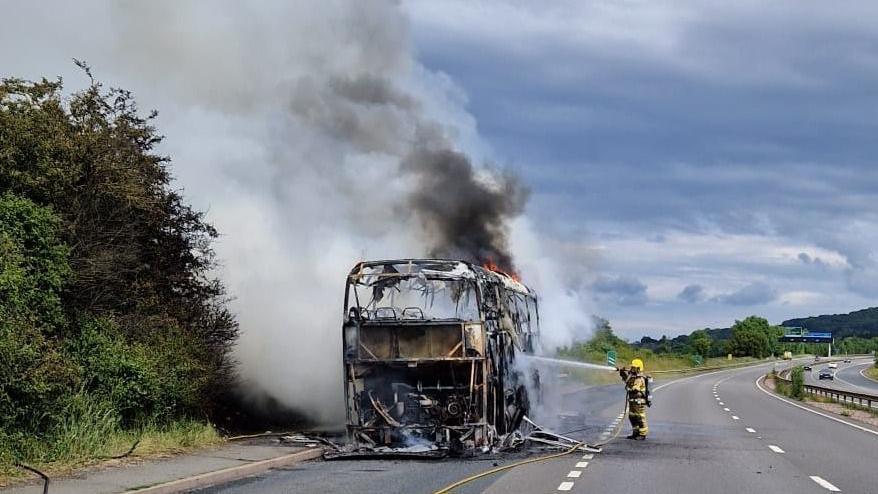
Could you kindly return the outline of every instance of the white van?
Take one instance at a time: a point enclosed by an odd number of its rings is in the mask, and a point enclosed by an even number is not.
[[[837,369],[838,365],[837,362],[832,362],[828,364],[828,368],[835,369]]]

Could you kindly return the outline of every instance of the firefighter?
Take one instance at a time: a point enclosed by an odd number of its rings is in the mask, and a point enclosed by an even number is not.
[[[643,363],[640,358],[633,359],[629,368],[624,368],[618,369],[621,376],[625,383],[626,392],[628,403],[629,417],[632,427],[632,433],[626,439],[645,440],[648,434],[648,429],[646,413],[646,407],[651,406],[648,385],[648,379],[643,372]]]

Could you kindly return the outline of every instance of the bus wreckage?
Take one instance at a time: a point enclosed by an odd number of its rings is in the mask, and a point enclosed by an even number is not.
[[[530,406],[528,389],[539,389],[539,376],[516,364],[520,353],[532,354],[539,343],[539,320],[536,293],[507,274],[460,261],[408,259],[357,263],[347,278],[343,332],[343,357],[347,431],[349,442],[345,455],[445,456],[480,449],[485,451],[519,428]]]

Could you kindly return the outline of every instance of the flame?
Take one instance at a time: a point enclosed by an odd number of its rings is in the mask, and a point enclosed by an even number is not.
[[[520,283],[521,283],[521,278],[517,273],[513,272],[509,272],[503,269],[490,258],[483,263],[482,267],[490,271],[504,275]]]

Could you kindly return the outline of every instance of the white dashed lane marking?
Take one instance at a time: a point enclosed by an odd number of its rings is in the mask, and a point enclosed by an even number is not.
[[[734,415],[732,415],[732,419],[735,420],[739,420],[739,417]]]
[[[576,464],[576,468],[585,468],[589,465],[588,461],[581,461]]]
[[[567,481],[568,482],[561,482],[559,486],[557,488],[558,491],[570,491],[573,487],[575,482],[571,482]]]
[[[584,460],[589,460],[593,459],[594,454],[586,454],[582,456],[583,461]]]
[[[832,492],[840,492],[842,491],[829,482],[822,478],[818,476],[810,476],[811,479],[819,485]]]
[[[727,411],[730,411],[730,409],[726,407],[722,410],[729,412]]]
[[[583,471],[577,470],[573,470],[569,472],[568,471],[567,477],[570,478],[578,478],[581,476],[582,472]]]
[[[755,429],[751,428],[749,428],[749,427],[745,429],[746,431],[750,433],[754,433],[756,432]]]
[[[768,445],[769,449],[776,453],[781,454],[785,453],[785,451],[779,447],[775,445]]]

